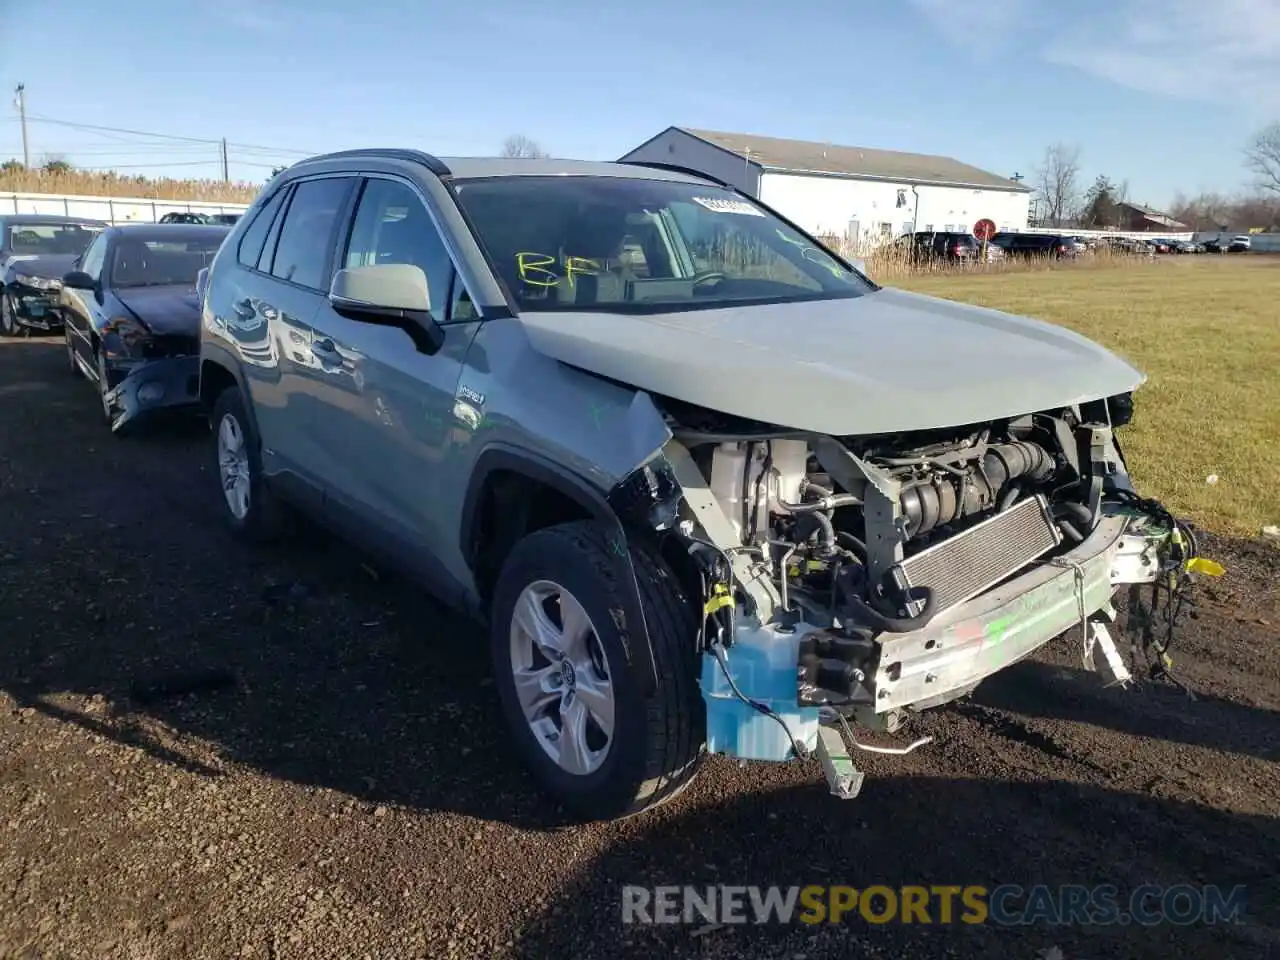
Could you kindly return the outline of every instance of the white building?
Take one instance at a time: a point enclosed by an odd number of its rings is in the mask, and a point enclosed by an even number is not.
[[[854,250],[874,246],[915,230],[971,232],[978,220],[991,219],[999,230],[1021,230],[1027,227],[1030,190],[1015,181],[945,157],[674,127],[670,127],[623,156],[622,160],[673,164],[703,172],[751,194],[813,234],[835,239]]]

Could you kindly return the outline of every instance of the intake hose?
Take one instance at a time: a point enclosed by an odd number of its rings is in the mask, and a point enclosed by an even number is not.
[[[947,474],[920,481],[903,488],[900,495],[901,511],[907,522],[908,536],[919,535],[963,516],[980,512],[995,504],[1001,490],[1013,480],[1024,477],[1034,481],[1043,481],[1054,473],[1057,466],[1053,456],[1041,445],[1027,440],[989,446],[981,457],[980,468],[974,466],[967,469],[964,477]]]

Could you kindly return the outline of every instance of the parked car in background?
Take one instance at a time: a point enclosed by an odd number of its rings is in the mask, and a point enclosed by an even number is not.
[[[1169,240],[1170,252],[1177,254],[1191,254],[1200,252],[1198,247],[1194,242],[1187,240]]]
[[[1132,256],[1155,257],[1155,251],[1153,247],[1139,239],[1124,237],[1108,237],[1102,240],[1113,255],[1126,256]]]
[[[977,262],[981,255],[981,245],[977,239],[970,234],[961,232],[941,232],[919,231],[912,234],[905,234],[894,241],[893,248],[897,249],[914,262],[920,262],[936,260],[951,262]]]
[[[1074,258],[1081,254],[1082,248],[1074,239],[1067,235],[1000,232],[992,238],[991,243],[1003,249],[1007,256],[1019,256],[1029,258],[1039,257],[1055,259]]]
[[[69,368],[96,384],[104,418],[113,431],[119,431],[155,410],[195,405],[198,401],[199,302],[195,290],[196,275],[210,263],[230,230],[227,226],[178,224],[132,224],[104,229],[63,278],[60,301]]]
[[[57,299],[63,274],[73,262],[108,225],[102,221],[54,215],[0,215],[0,336],[13,337],[26,334],[33,330],[47,331],[56,330],[59,322]]]
[[[1229,244],[1222,237],[1215,237],[1205,240],[1203,244],[1204,252],[1209,253],[1226,253]]]
[[[1150,246],[1151,246],[1155,253],[1160,254],[1168,254],[1172,252],[1172,241],[1161,238],[1143,239]]]
[[[1227,252],[1232,253],[1243,252],[1247,252],[1251,250],[1251,238],[1246,235],[1238,235],[1231,238],[1227,246]]]
[[[182,224],[199,225],[211,223],[208,215],[196,212],[170,212],[161,216],[158,223],[163,224]]]
[[[208,222],[212,224],[225,225],[231,226],[238,222],[241,216],[239,213],[218,213],[208,215]]]

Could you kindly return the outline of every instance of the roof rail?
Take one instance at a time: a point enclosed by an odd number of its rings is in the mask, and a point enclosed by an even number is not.
[[[443,177],[451,175],[451,169],[436,157],[423,151],[407,148],[366,148],[337,151],[314,156],[298,162],[307,163],[338,159],[362,157],[375,157],[402,160],[419,164],[425,167],[436,176]]]
[[[705,172],[681,165],[652,161],[619,160],[618,163],[687,174],[727,187],[732,185]]]

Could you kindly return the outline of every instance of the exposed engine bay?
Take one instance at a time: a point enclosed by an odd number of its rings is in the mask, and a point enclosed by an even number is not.
[[[1180,578],[1195,555],[1194,536],[1158,504],[1135,494],[1113,430],[1129,421],[1133,404],[1127,395],[975,425],[892,435],[834,437],[772,428],[664,401],[672,437],[658,461],[682,497],[663,524],[683,537],[699,565],[703,589],[702,672],[709,750],[743,758],[778,760],[817,751],[835,793],[850,796],[861,779],[842,747],[856,725],[893,733],[907,712],[934,706],[968,693],[982,680],[1075,626],[1082,629],[1085,662],[1111,683],[1127,683],[1132,676],[1107,628],[1116,619],[1111,599],[1119,584],[1153,584]],[[649,467],[652,490],[663,486]]]

